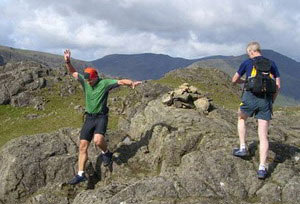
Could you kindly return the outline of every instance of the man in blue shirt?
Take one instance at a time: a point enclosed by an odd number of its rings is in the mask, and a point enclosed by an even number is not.
[[[268,152],[269,146],[268,137],[268,133],[269,121],[271,120],[272,110],[272,104],[275,100],[279,92],[280,86],[280,75],[277,67],[274,62],[270,61],[271,63],[271,68],[270,72],[276,83],[276,93],[269,95],[260,96],[254,94],[250,91],[244,91],[242,98],[242,102],[238,111],[238,129],[240,144],[240,148],[234,149],[233,156],[243,157],[248,156],[248,151],[246,145],[246,121],[248,117],[254,116],[258,121],[258,133],[260,144],[259,150],[260,156],[260,162],[259,169],[257,173],[259,179],[265,179],[267,176],[266,163]],[[250,59],[244,61],[240,66],[240,67],[233,77],[231,82],[241,84],[246,83],[248,78],[256,74],[256,70],[254,66],[255,62],[263,58],[260,47],[259,43],[255,42],[252,42],[248,44],[246,51]],[[246,73],[246,80],[241,78]]]

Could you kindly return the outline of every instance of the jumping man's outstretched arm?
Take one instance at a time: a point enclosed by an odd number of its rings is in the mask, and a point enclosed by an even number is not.
[[[68,70],[72,75],[74,78],[78,79],[78,73],[72,65],[71,62],[71,51],[68,49],[64,51],[64,58],[66,66]]]
[[[141,81],[134,81],[127,79],[121,79],[123,80],[118,80],[118,84],[120,85],[124,85],[131,86],[134,90],[134,88],[142,83]]]

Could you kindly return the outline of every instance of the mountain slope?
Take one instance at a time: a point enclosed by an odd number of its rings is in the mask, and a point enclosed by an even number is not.
[[[196,59],[194,60],[190,60],[182,58],[174,58],[167,55],[157,54],[146,53],[142,54],[135,54],[129,55],[119,54],[109,55],[97,60],[91,62],[94,66],[98,68],[102,72],[114,76],[118,76],[130,78],[140,80],[153,79],[157,79],[163,76],[163,75],[171,70],[185,67],[199,60]]]
[[[64,64],[63,55],[56,55],[48,53],[35,51],[27,50],[12,48],[13,47],[0,46],[0,66],[5,64],[9,62],[32,61],[34,61],[47,66],[54,68],[61,67],[62,64]],[[89,63],[84,61],[73,59],[72,62],[74,66],[75,67],[80,70],[87,66],[92,65]]]

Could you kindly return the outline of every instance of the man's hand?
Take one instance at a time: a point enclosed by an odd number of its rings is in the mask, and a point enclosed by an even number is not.
[[[68,49],[64,51],[64,59],[66,63],[69,63],[70,61],[71,55],[71,51]]]
[[[134,90],[134,88],[142,83],[142,81],[135,81],[134,83],[133,81],[131,86]]]
[[[70,73],[74,78],[78,79],[78,73],[72,65],[70,61],[71,57],[71,51],[68,49],[67,48],[64,52],[64,58],[66,67]]]
[[[238,73],[235,73],[233,77],[232,78],[232,83],[237,84],[235,83],[240,84],[241,84],[245,83],[245,79],[242,79]]]

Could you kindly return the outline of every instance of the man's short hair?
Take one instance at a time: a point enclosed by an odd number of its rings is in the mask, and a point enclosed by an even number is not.
[[[260,44],[257,42],[250,42],[247,46],[246,50],[248,54],[249,51],[251,51],[262,53],[261,52]]]

